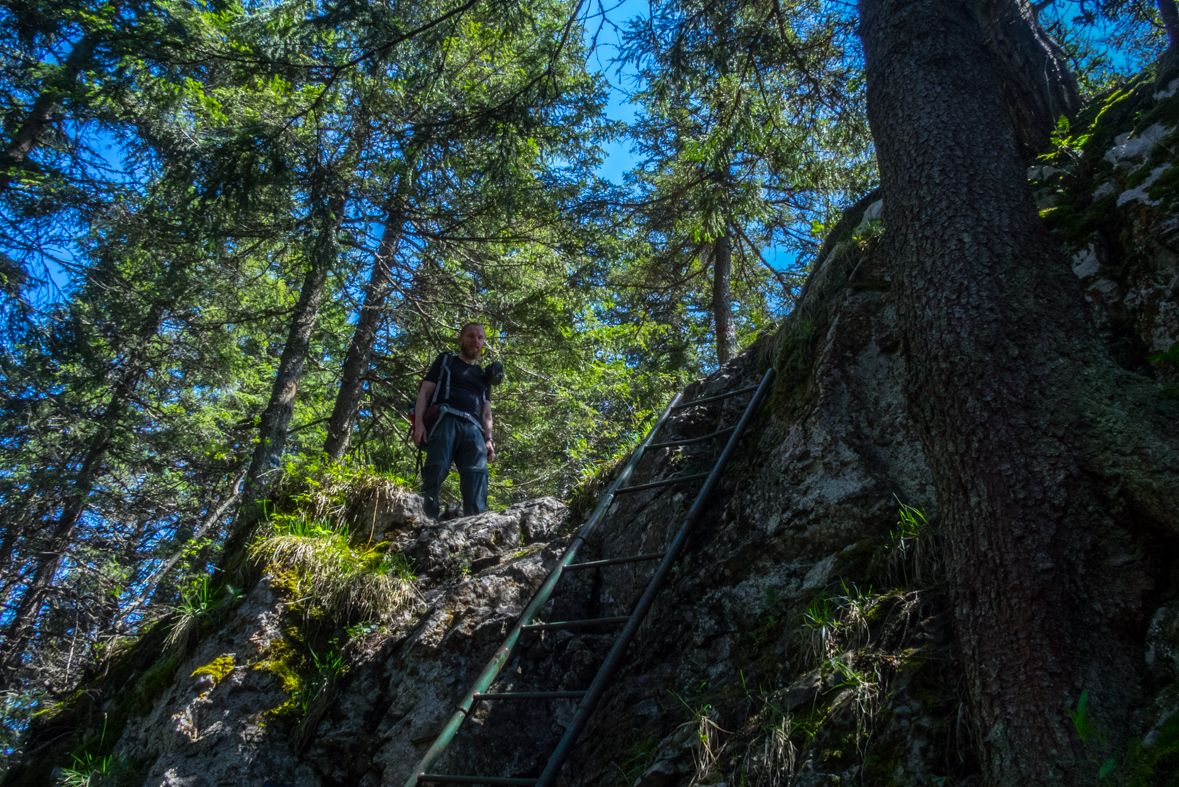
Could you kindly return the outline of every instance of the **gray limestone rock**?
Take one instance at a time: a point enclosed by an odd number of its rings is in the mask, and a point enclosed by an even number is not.
[[[869,243],[836,243],[811,276],[793,320],[812,319],[801,383],[788,404],[776,399],[758,415],[627,656],[625,667],[594,716],[562,779],[562,786],[689,787],[699,784],[803,785],[971,783],[978,773],[963,709],[947,601],[936,583],[903,587],[894,556],[898,501],[917,507],[936,524],[938,505],[917,430],[906,409],[906,375],[888,261]],[[413,560],[421,601],[414,610],[349,644],[349,670],[329,689],[321,715],[301,720],[273,713],[290,699],[278,674],[264,666],[291,633],[290,599],[268,579],[259,584],[221,630],[207,634],[177,671],[172,688],[126,727],[117,750],[145,766],[143,785],[344,785],[401,787],[568,544],[564,505],[550,497],[442,524],[424,519],[420,498],[407,494],[368,509],[373,531]],[[1179,340],[1179,260],[1169,250],[1179,238],[1179,222],[1136,200],[1116,209],[1138,216],[1116,250],[1095,234],[1071,251],[1096,323],[1112,349],[1124,342],[1158,353]],[[575,712],[574,699],[539,703],[479,702],[437,771],[516,777],[536,777]],[[613,629],[525,633],[506,663],[496,690],[584,690],[613,643]],[[680,528],[697,488],[683,484],[619,496],[609,517],[579,553],[579,561],[662,551]],[[540,617],[542,621],[627,615],[647,584],[654,564],[645,561],[567,573]],[[794,323],[684,390],[685,402],[754,385]],[[652,450],[635,469],[632,484],[708,470],[722,440]],[[1160,685],[1179,677],[1179,607],[1171,603],[1153,616],[1143,663]],[[677,409],[660,440],[701,437],[738,420],[745,397]],[[702,773],[698,714],[716,720],[709,746],[718,756]],[[1118,165],[1140,157],[1155,133],[1119,140]],[[1162,703],[1140,732],[1155,730],[1173,704]],[[1155,365],[1160,380],[1179,380],[1179,374]],[[202,669],[232,655],[229,670]],[[1041,185],[1068,174],[1039,171]]]
[[[1173,602],[1158,609],[1152,618],[1147,630],[1145,657],[1146,666],[1154,678],[1161,683],[1168,683],[1179,676],[1179,603]]]

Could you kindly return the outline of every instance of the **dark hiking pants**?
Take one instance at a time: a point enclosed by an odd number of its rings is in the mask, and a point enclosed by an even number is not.
[[[483,512],[486,508],[489,476],[485,440],[481,429],[473,423],[460,416],[444,414],[428,438],[421,491],[427,515],[436,520],[440,515],[438,495],[443,482],[449,473],[453,461],[459,472],[464,517]]]

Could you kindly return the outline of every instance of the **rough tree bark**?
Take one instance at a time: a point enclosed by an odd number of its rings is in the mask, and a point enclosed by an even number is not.
[[[1179,451],[1174,408],[1154,382],[1116,367],[1101,344],[1069,264],[1039,221],[1009,125],[994,121],[1004,116],[1003,96],[971,0],[860,0],[861,32],[865,50],[869,118],[880,166],[884,203],[882,249],[893,260],[898,313],[909,377],[909,402],[935,482],[948,550],[948,577],[980,757],[990,785],[1092,784],[1094,774],[1068,715],[1083,689],[1090,694],[1089,714],[1108,731],[1113,749],[1123,751],[1131,713],[1142,694],[1144,611],[1169,580],[1165,562],[1179,544]]]
[[[243,506],[223,549],[224,559],[231,560],[236,556],[262,515],[262,506],[281,470],[281,457],[285,447],[299,384],[306,361],[329,273],[337,263],[339,255],[339,231],[342,224],[347,196],[346,189],[337,183],[326,197],[312,198],[316,204],[312,221],[314,234],[298,301],[295,306],[269,399],[259,424],[259,440],[251,459],[243,487]],[[330,175],[321,171],[312,180],[320,182],[328,181]]]
[[[1168,48],[1171,50],[1176,50],[1179,40],[1179,7],[1177,7],[1175,0],[1157,0],[1157,4],[1168,38]]]
[[[1066,55],[1039,24],[1036,8],[1026,0],[977,0],[976,7],[987,45],[995,59],[1008,113],[1014,126],[1024,157],[1028,158],[1042,152],[1062,115],[1072,120],[1081,106],[1077,80],[1068,67]]]
[[[329,422],[324,451],[331,460],[338,461],[349,448],[353,424],[363,392],[363,383],[368,367],[382,310],[390,289],[392,262],[397,251],[403,218],[399,208],[393,208],[389,213],[375,259],[355,331],[343,364],[340,387]]]
[[[713,273],[712,306],[716,339],[716,351],[719,364],[727,363],[732,357],[736,343],[735,327],[733,323],[731,303],[731,251],[730,234],[726,232],[714,241],[713,252]]]

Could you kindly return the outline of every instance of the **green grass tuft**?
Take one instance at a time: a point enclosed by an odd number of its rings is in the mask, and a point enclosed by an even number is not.
[[[413,606],[417,598],[414,575],[406,558],[398,553],[387,553],[383,544],[372,548],[351,546],[347,529],[336,529],[324,522],[292,517],[273,525],[272,531],[259,539],[249,550],[253,561],[275,572],[296,578],[296,592],[324,611],[341,625],[380,620]]]

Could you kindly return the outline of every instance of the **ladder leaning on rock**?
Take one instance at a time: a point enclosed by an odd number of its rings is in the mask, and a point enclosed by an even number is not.
[[[775,372],[769,368],[758,385],[681,404],[677,393],[593,511],[471,688],[407,781],[405,787],[427,784],[471,784],[552,787],[559,772],[609,684],[622,666],[627,648],[636,635],[661,586],[683,550],[692,527],[705,508],[754,412],[768,394]],[[576,712],[539,778],[515,778],[472,775],[448,775],[429,772],[457,733],[476,702],[495,700],[549,700],[553,699],[580,699]],[[523,632],[620,624],[625,625],[587,691],[488,692]],[[705,480],[671,545],[665,552],[633,555],[581,563],[572,562],[578,550],[605,517],[616,495],[699,480]],[[648,560],[662,560],[629,616],[550,622],[533,622],[549,599],[564,572]],[[727,434],[731,436],[710,472],[669,478],[641,485],[623,487],[647,449],[704,442]],[[717,401],[752,392],[753,396],[737,424],[701,437],[662,443],[651,442],[674,410]]]

